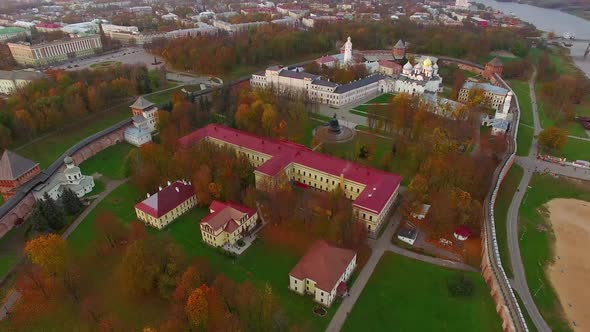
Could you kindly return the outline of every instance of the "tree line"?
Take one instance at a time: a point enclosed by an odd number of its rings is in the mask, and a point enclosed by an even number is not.
[[[165,70],[154,70],[150,71],[144,66],[121,65],[113,68],[105,69],[72,71],[52,70],[46,72],[46,77],[32,82],[4,100],[0,98],[0,150],[5,149],[17,140],[28,140],[40,134],[60,127],[67,123],[72,123],[89,114],[99,112],[119,103],[129,97],[150,92],[166,85]]]

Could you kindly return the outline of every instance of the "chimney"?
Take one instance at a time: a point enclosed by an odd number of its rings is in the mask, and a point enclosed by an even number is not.
[[[179,188],[177,187],[175,187],[176,192],[179,192]]]
[[[171,182],[169,181],[167,181],[167,186],[170,186],[171,184]]]
[[[146,193],[147,198],[151,197],[150,196],[150,193]]]
[[[162,190],[162,186],[161,186],[158,187],[160,192]]]

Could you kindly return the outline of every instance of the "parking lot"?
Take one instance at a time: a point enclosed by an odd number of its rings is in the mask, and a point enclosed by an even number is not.
[[[135,64],[140,63],[146,65],[148,69],[153,69],[165,65],[163,59],[150,54],[142,48],[138,47],[127,47],[114,52],[93,57],[90,58],[76,59],[69,61],[58,66],[54,66],[54,68],[69,70],[78,70],[91,67],[93,65],[108,61],[117,62],[124,64]],[[154,59],[158,60],[159,64],[154,65]]]

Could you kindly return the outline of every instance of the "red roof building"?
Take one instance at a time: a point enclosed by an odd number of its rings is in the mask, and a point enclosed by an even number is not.
[[[472,232],[468,227],[464,225],[461,225],[457,227],[454,232],[454,236],[457,240],[464,241],[468,239],[472,234]]]
[[[218,247],[223,246],[226,244],[232,245],[244,235],[248,234],[256,225],[257,217],[257,213],[255,209],[249,208],[235,203],[229,202],[224,203],[217,201],[213,201],[210,206],[210,214],[201,220],[200,225],[203,241],[210,245]]]
[[[230,147],[247,156],[255,167],[256,182],[258,187],[263,180],[276,179],[278,174],[286,174],[290,180],[299,182],[314,188],[327,191],[332,190],[339,186],[343,189],[347,197],[353,200],[353,206],[359,219],[367,224],[367,228],[371,234],[377,232],[382,222],[387,215],[397,195],[402,178],[398,175],[371,168],[345,160],[313,151],[304,146],[292,142],[272,140],[234,129],[214,124],[211,124],[183,137],[179,141],[182,146],[189,146],[195,144],[203,139]]]
[[[379,72],[390,76],[399,75],[402,71],[402,66],[399,64],[393,61],[385,60],[380,60],[378,61],[379,67]]]
[[[168,186],[160,190],[156,193],[150,196],[149,193],[147,198],[141,202],[135,205],[136,214],[139,219],[159,229],[164,227],[191,208],[196,205],[197,201],[192,185],[185,181],[177,181],[173,183],[168,183]]]
[[[336,297],[339,285],[349,279],[356,265],[356,253],[352,250],[335,247],[320,239],[314,243],[289,274],[290,280],[290,289],[301,294],[313,294],[316,301],[326,306],[330,306]]]

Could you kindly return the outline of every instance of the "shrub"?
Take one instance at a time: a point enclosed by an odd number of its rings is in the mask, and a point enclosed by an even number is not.
[[[241,239],[237,241],[237,245],[240,247],[243,247],[245,244],[245,242]]]
[[[451,295],[455,297],[469,297],[473,294],[474,288],[473,282],[467,278],[463,273],[458,274],[452,279],[448,283],[448,289]]]

